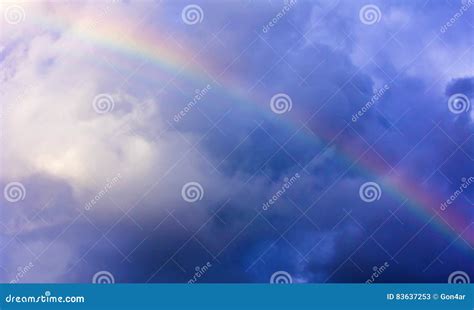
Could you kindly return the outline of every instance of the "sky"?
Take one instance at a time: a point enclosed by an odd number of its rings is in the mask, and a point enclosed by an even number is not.
[[[1,136],[0,281],[14,283],[156,283],[369,283],[414,282],[465,283],[474,277],[474,55],[474,0],[359,1],[337,0],[260,1],[242,0],[219,1],[81,0],[77,1],[1,2],[0,59]]]

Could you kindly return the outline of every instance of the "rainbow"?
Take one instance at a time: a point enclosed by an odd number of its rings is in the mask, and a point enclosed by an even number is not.
[[[130,34],[136,25],[130,23],[128,16],[111,16],[104,13],[96,16],[89,16],[89,20],[75,26],[70,26],[69,21],[74,19],[76,13],[65,5],[56,4],[54,16],[34,17],[39,25],[58,30],[69,28],[69,33],[73,35],[80,41],[91,43],[96,47],[119,54],[133,60],[142,59],[145,63],[153,65],[162,72],[187,79],[202,84],[204,80],[214,80],[227,97],[243,104],[250,104],[264,113],[271,113],[268,107],[269,98],[262,100],[249,98],[249,93],[240,86],[237,81],[230,76],[221,74],[210,64],[206,64],[204,68],[194,62],[195,52],[191,49],[172,49],[166,44],[170,38],[160,36],[157,32],[145,29],[139,33]],[[342,143],[336,146],[339,158],[356,166],[367,174],[382,180],[383,189],[402,200],[407,201],[412,210],[420,216],[433,223],[443,231],[456,236],[460,236],[470,244],[474,246],[474,234],[466,235],[462,233],[473,223],[468,219],[450,212],[445,212],[441,215],[438,211],[441,203],[447,199],[421,189],[420,185],[395,174],[390,174],[385,166],[377,164],[381,158],[373,152],[366,151],[363,156],[357,155],[354,149]],[[298,120],[291,112],[281,119],[287,122],[283,125],[290,129],[297,129]],[[317,133],[318,142],[330,143],[333,133],[322,130]],[[314,142],[315,137],[311,134],[300,132],[309,140]]]

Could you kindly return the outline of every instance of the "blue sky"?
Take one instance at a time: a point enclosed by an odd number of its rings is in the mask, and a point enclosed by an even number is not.
[[[233,1],[80,1],[72,3],[7,3],[2,6],[1,64],[2,128],[2,187],[0,239],[0,278],[5,282],[91,282],[95,275],[110,273],[115,282],[187,282],[199,273],[198,282],[268,282],[278,271],[286,271],[293,282],[447,282],[451,274],[474,277],[474,184],[474,114],[473,3],[469,1]]]

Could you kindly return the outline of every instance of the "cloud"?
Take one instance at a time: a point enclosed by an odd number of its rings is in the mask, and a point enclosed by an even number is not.
[[[468,59],[462,54],[468,48],[456,30],[426,45],[445,17],[445,6],[437,5],[421,8],[412,4],[378,3],[383,16],[378,24],[367,25],[358,20],[362,2],[338,3],[331,1],[299,2],[265,34],[261,28],[281,10],[281,3],[229,3],[222,7],[203,0],[204,22],[190,27],[180,19],[183,2],[164,2],[154,11],[144,1],[131,2],[103,2],[101,9],[88,2],[24,6],[29,15],[57,21],[58,16],[67,16],[62,24],[37,28],[33,19],[27,19],[18,27],[8,27],[9,35],[2,39],[2,143],[2,184],[20,180],[27,189],[26,198],[17,205],[2,204],[2,257],[7,279],[13,277],[18,264],[36,263],[26,281],[68,281],[88,282],[97,270],[110,270],[119,282],[187,282],[194,267],[211,261],[213,266],[202,282],[266,282],[275,270],[288,270],[297,282],[366,281],[374,265],[390,260],[424,223],[422,218],[412,217],[416,202],[408,202],[409,207],[398,209],[405,198],[394,194],[393,175],[419,185],[423,192],[449,194],[461,177],[469,173],[471,146],[463,143],[463,150],[453,155],[454,141],[461,143],[471,135],[472,125],[466,117],[449,114],[448,96],[459,91],[472,98],[472,80],[467,69]],[[192,50],[195,57],[172,68],[82,36],[80,30],[92,23],[98,30],[122,19],[132,38],[145,27],[154,31],[180,55]],[[393,264],[385,279],[398,281],[400,272],[416,274],[413,280],[426,278],[414,262],[427,261],[430,253],[437,253],[452,240],[439,237],[437,230],[428,230],[425,237],[439,241],[430,246],[416,238],[409,259],[402,250],[399,264]],[[381,201],[369,205],[358,198],[359,186],[367,181],[378,182],[383,190]],[[268,100],[281,91],[292,97],[293,110],[280,116],[271,112]],[[269,210],[262,212],[262,205],[296,172],[302,176]],[[203,199],[191,204],[182,198],[182,186],[190,181],[200,183]],[[351,119],[385,83],[390,87],[355,124]],[[212,85],[209,91],[178,123],[172,119],[207,85]],[[463,205],[455,211],[469,219],[470,213]],[[442,279],[442,273],[426,276],[430,282]],[[448,252],[463,258],[465,254],[452,247]],[[425,138],[436,121],[440,127]],[[382,44],[396,32],[396,39]],[[423,57],[410,62],[421,51]],[[415,250],[421,243],[426,251]],[[386,239],[397,234],[397,240]]]
[[[77,215],[70,211],[76,208],[82,213],[85,203],[94,197],[117,174],[121,174],[121,181],[116,183],[114,188],[102,202],[101,208],[129,210],[143,197],[148,187],[151,191],[165,177],[167,184],[151,195],[163,205],[177,197],[166,188],[179,188],[191,178],[207,185],[209,193],[220,177],[216,176],[211,179],[203,172],[205,159],[198,157],[188,161],[187,156],[192,149],[186,140],[194,141],[193,134],[176,133],[161,116],[157,99],[146,95],[138,96],[132,95],[126,87],[119,88],[124,79],[110,68],[105,68],[89,49],[88,42],[80,42],[75,29],[89,14],[87,9],[78,8],[79,12],[76,20],[69,20],[66,27],[49,31],[43,29],[33,30],[34,26],[26,20],[24,25],[13,32],[2,55],[2,128],[2,182],[18,181],[26,184],[27,198],[22,207],[16,210],[3,210],[10,216],[3,221],[6,235],[10,238],[20,235],[30,236],[24,241],[25,247],[45,246],[52,240],[47,234],[41,233],[47,227],[66,228],[68,223]],[[25,7],[31,19],[54,13],[56,6],[52,7],[52,13],[34,5]],[[64,264],[55,264],[59,270],[70,263],[79,246],[64,242],[68,256],[64,258]],[[49,218],[46,226],[40,218],[31,215],[49,208],[55,209],[56,215]],[[73,197],[46,203],[51,193],[68,191],[69,187]],[[97,96],[105,94],[106,113],[102,113],[97,104]],[[39,240],[31,240],[30,232],[39,232]],[[57,278],[56,272],[50,272],[51,279]],[[8,262],[16,261],[13,252]],[[23,216],[27,217],[27,221],[17,222]],[[173,164],[177,165],[176,170],[170,173]],[[110,16],[103,16],[103,23]],[[119,206],[108,199],[119,202]],[[37,194],[37,202],[32,200]]]

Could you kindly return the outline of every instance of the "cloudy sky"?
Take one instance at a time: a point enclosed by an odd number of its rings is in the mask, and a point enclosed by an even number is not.
[[[474,277],[474,63],[474,0],[359,1],[337,0],[260,1],[254,0],[210,1],[87,0],[69,1],[1,2],[0,58],[1,138],[0,281],[5,282],[290,282],[465,282]]]

